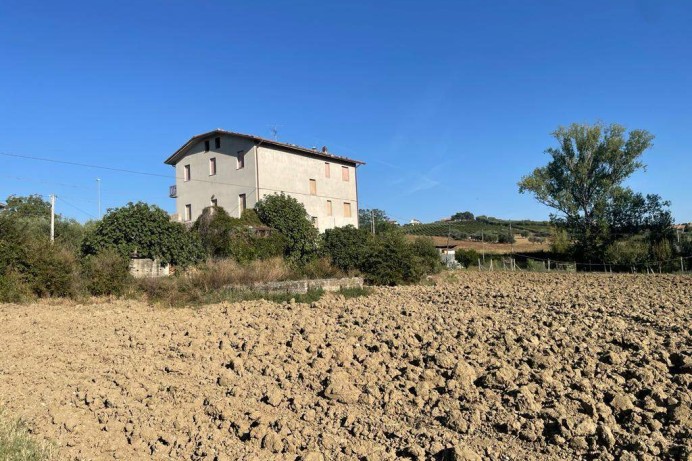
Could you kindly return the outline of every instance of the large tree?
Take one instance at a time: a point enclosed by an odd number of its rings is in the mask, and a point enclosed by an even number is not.
[[[198,262],[204,258],[204,253],[202,245],[197,234],[187,230],[183,224],[171,221],[167,213],[162,209],[156,206],[141,202],[127,204],[122,207],[109,210],[100,222],[85,237],[82,243],[82,252],[86,255],[97,254],[107,249],[113,249],[126,258],[136,254],[141,257],[157,259],[163,263],[170,263],[181,266],[185,266]]]
[[[575,257],[586,259],[601,259],[606,245],[612,241],[613,231],[617,233],[625,230],[629,233],[637,233],[649,222],[647,216],[660,225],[660,215],[667,213],[662,207],[669,205],[656,196],[645,198],[623,187],[622,183],[636,171],[644,167],[640,159],[643,153],[652,146],[653,135],[644,130],[632,130],[627,134],[625,127],[615,124],[607,125],[597,123],[592,125],[586,124],[573,124],[567,127],[559,127],[553,134],[559,145],[546,149],[551,158],[547,165],[537,168],[529,175],[522,178],[518,185],[521,193],[530,192],[540,202],[558,211],[550,217],[553,222],[566,228],[575,243]],[[626,224],[637,224],[636,229]]]

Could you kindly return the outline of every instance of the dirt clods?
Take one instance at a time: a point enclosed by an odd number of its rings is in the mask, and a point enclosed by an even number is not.
[[[692,278],[667,275],[610,275],[460,272],[455,278],[443,277],[435,285],[376,289],[372,296],[348,300],[331,294],[310,305],[261,301],[214,305],[198,309],[160,309],[127,300],[83,306],[41,304],[30,306],[0,305],[0,404],[6,412],[26,420],[35,435],[54,441],[66,460],[163,459],[199,460],[382,461],[398,459],[419,460],[620,460],[689,459],[692,455]]]

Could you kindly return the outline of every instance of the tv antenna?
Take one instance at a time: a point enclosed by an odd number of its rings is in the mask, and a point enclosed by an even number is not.
[[[281,126],[279,125],[274,125],[270,127],[270,129],[272,133],[272,137],[274,141],[277,141],[278,137],[278,128]]]

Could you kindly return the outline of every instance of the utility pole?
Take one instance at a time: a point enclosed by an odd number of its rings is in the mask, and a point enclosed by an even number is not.
[[[372,233],[374,236],[376,232],[375,219],[375,214],[374,210],[375,209],[371,210],[371,227]]]
[[[101,180],[100,178],[96,178],[97,184],[98,205],[98,216],[100,220],[102,218],[101,211]]]
[[[51,210],[50,223],[50,239],[51,245],[54,241],[54,232],[55,202],[56,196],[53,194],[51,194],[50,197]]]
[[[482,256],[483,264],[485,264],[485,249],[484,236],[484,232],[482,229],[481,233],[482,237]]]

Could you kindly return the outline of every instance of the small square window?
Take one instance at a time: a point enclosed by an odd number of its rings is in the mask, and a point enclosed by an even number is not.
[[[214,198],[212,198],[211,201],[211,206],[216,207],[218,207],[218,199]]]
[[[312,224],[314,227],[318,227],[318,218],[316,217],[311,217]]]
[[[212,175],[216,175],[217,170],[216,159],[217,158],[210,158],[209,161],[209,175],[214,176]]]
[[[215,149],[220,149],[221,145],[221,139],[220,137],[216,137],[215,140]]]
[[[244,168],[244,153],[241,149],[241,151],[237,151],[237,169],[241,169]]]
[[[190,165],[184,165],[184,181],[190,181],[191,177],[191,169]]]
[[[210,150],[210,142],[209,140],[205,140],[204,144],[205,148],[204,150],[205,152],[209,152]]]
[[[342,169],[342,180],[345,181],[349,181],[350,179],[349,167],[343,166]]]

